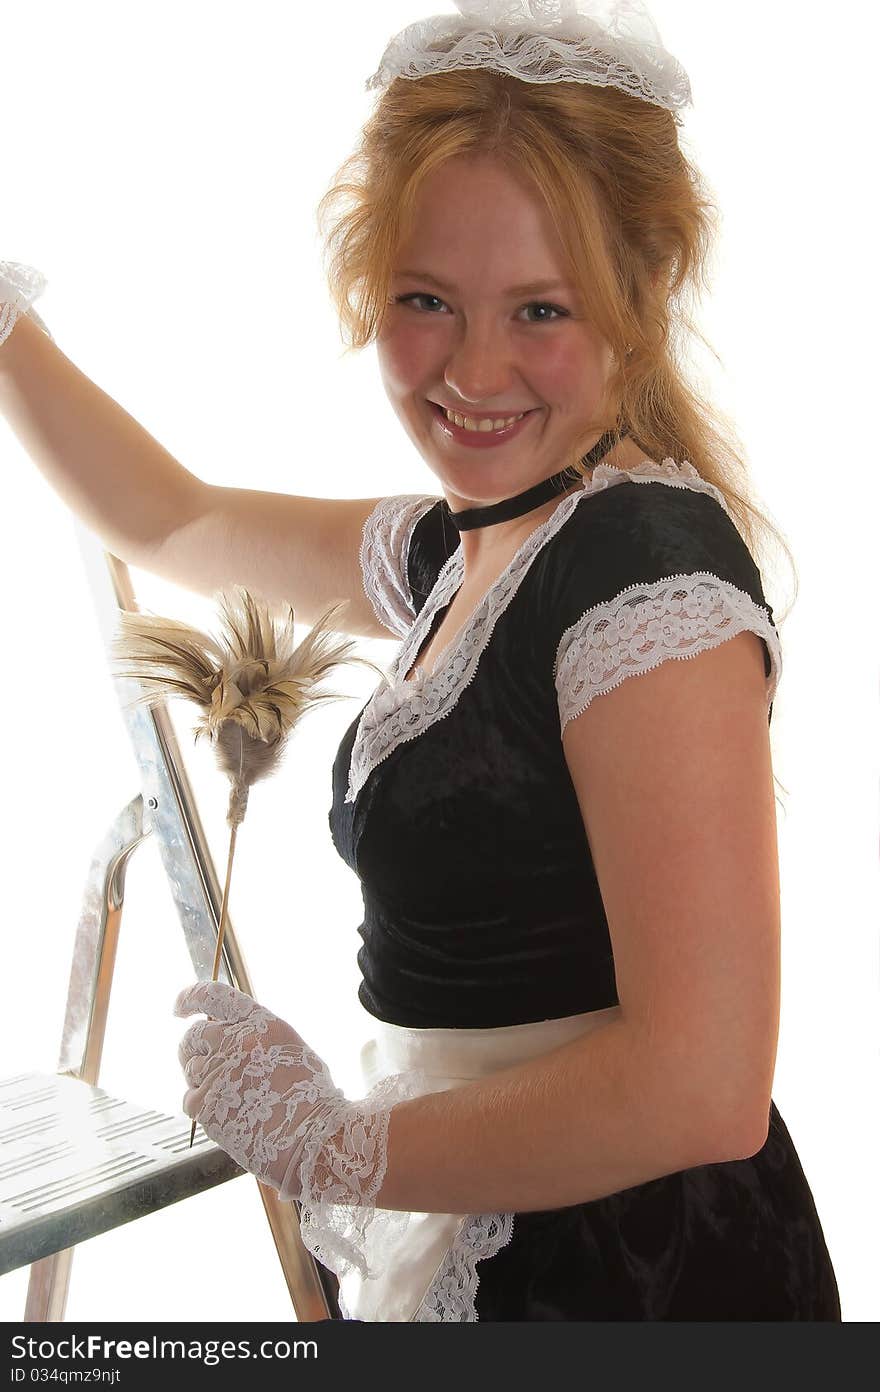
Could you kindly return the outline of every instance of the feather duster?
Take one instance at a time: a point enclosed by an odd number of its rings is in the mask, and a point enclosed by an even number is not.
[[[318,684],[335,668],[346,663],[365,665],[384,678],[385,674],[370,660],[353,655],[355,641],[341,636],[333,626],[338,614],[347,607],[347,600],[327,607],[298,646],[294,641],[294,610],[289,605],[284,619],[240,585],[218,592],[225,643],[180,622],[151,614],[120,611],[120,629],[111,646],[116,676],[134,678],[144,689],[129,705],[153,705],[175,695],[193,701],[203,711],[195,729],[195,741],[207,734],[215,748],[218,764],[232,783],[226,820],[231,832],[226,877],[212,977],[216,981],[221,956],[237,830],[245,815],[251,785],[273,774],[279,766],[288,735],[306,712],[325,700],[344,699],[346,693],[318,690]],[[196,1123],[194,1119],[190,1139],[192,1145]]]

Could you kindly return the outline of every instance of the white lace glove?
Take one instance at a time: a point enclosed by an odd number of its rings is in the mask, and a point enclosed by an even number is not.
[[[181,991],[173,1009],[179,1017],[203,1012],[208,1018],[190,1025],[181,1041],[178,1054],[189,1086],[182,1107],[240,1166],[277,1190],[282,1200],[301,1200],[300,1231],[307,1248],[340,1276],[354,1266],[366,1277],[365,1236],[387,1165],[387,1132],[392,1105],[421,1087],[420,1074],[384,1078],[362,1101],[350,1102],[334,1084],[327,1066],[291,1026],[244,993],[223,982],[202,981]],[[410,1215],[400,1212],[394,1225],[404,1228]]]
[[[25,313],[36,322],[41,329],[51,337],[47,326],[32,308],[32,303],[44,290],[47,283],[45,276],[35,268],[16,262],[0,261],[0,345],[9,337],[20,314]]]

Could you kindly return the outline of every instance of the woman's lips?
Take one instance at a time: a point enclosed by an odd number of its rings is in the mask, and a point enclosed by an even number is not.
[[[519,434],[539,408],[532,408],[511,425],[498,431],[467,430],[457,425],[447,417],[445,410],[431,400],[429,403],[441,429],[451,440],[469,447],[488,448],[500,445],[512,439]]]

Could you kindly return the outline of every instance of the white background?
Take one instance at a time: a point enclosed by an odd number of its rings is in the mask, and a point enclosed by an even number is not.
[[[212,483],[339,497],[436,490],[436,481],[401,430],[382,390],[372,349],[346,361],[323,278],[313,210],[373,105],[363,86],[394,31],[447,5],[342,1],[340,22],[321,7],[279,2],[30,3],[4,11],[2,258],[37,266],[50,282],[37,306],[64,352],[194,473]],[[836,51],[818,51],[819,5],[745,0],[723,13],[696,0],[653,0],[662,38],[690,72],[696,107],[685,116],[685,146],[707,177],[724,216],[711,289],[700,323],[720,360],[699,359],[707,391],[734,418],[748,452],[759,499],[788,535],[800,571],[800,597],[782,632],[785,668],[773,715],[774,768],[786,791],[779,812],[784,942],[783,1014],[774,1097],[799,1149],[837,1270],[845,1320],[877,1320],[878,1005],[877,936],[878,653],[874,553],[878,460],[875,405],[876,231],[871,221],[874,109]],[[73,938],[90,858],[114,817],[139,790],[69,513],[0,420],[5,671],[2,687],[5,852],[0,1075],[56,1067]],[[367,674],[350,699],[309,716],[277,778],[256,788],[239,842],[230,907],[258,997],[289,1019],[332,1066],[341,1085],[354,1086],[359,886],[329,841],[330,768],[338,742],[370,688]],[[271,1320],[293,1315],[255,1184],[248,1176],[83,1244],[74,1257],[68,1320]],[[132,859],[101,1084],[119,1095],[178,1112],[184,1086],[175,1048],[186,1024],[170,1015],[174,996],[194,978],[155,845],[147,841]],[[189,710],[172,709],[218,867],[226,867],[226,786],[207,745],[193,752]],[[212,604],[133,571],[141,606],[212,627]],[[22,1318],[27,1269],[0,1277],[0,1319]],[[875,51],[876,38],[849,31],[848,52]],[[362,651],[387,663],[394,645],[379,642]]]

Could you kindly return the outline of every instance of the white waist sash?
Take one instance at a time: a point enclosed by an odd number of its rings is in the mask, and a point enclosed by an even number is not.
[[[365,1280],[358,1271],[351,1271],[339,1281],[340,1308],[345,1318],[381,1322],[475,1320],[474,1297],[477,1284],[475,1265],[507,1244],[512,1234],[513,1214],[478,1215],[413,1213],[389,1252],[388,1233],[401,1223],[398,1211],[378,1209],[367,1235],[367,1259],[376,1274]],[[370,1034],[361,1051],[360,1063],[366,1092],[387,1076],[415,1072],[426,1074],[426,1084],[413,1096],[447,1089],[518,1065],[550,1051],[620,1015],[619,1005],[606,1009],[525,1024],[484,1029],[407,1028],[381,1022],[363,1010]]]

